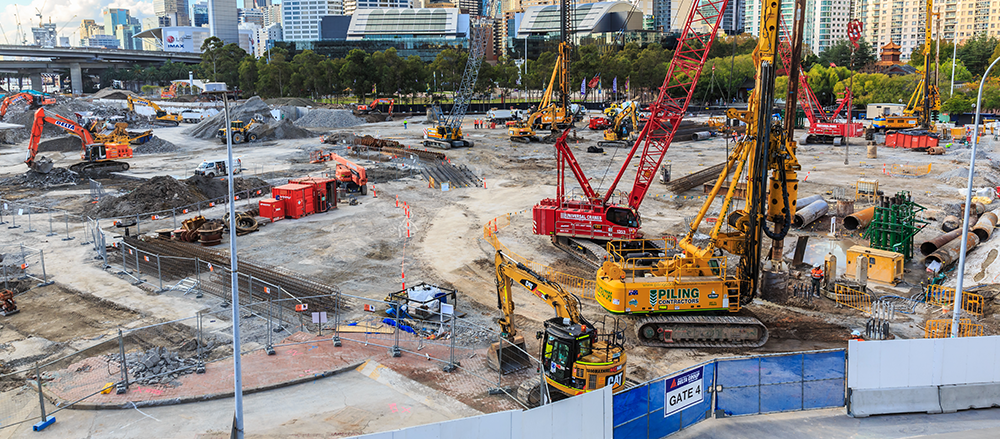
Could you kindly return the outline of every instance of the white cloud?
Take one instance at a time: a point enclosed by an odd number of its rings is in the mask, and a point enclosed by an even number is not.
[[[121,8],[130,10],[130,15],[140,19],[153,15],[153,7],[152,0],[74,0],[67,2],[60,0],[32,0],[18,5],[10,4],[6,5],[0,18],[3,34],[0,38],[0,44],[20,44],[17,35],[17,19],[19,15],[23,33],[29,44],[34,44],[30,28],[38,26],[39,19],[36,15],[36,9],[40,9],[45,23],[52,22],[57,24],[60,36],[69,36],[73,45],[78,44],[79,36],[79,25],[83,19],[92,19],[99,24],[103,23],[103,10],[107,8]]]

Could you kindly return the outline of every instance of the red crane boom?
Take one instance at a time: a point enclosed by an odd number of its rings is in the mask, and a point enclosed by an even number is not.
[[[554,243],[580,256],[586,261],[598,266],[607,255],[604,249],[587,240],[604,241],[635,238],[639,232],[640,220],[638,209],[655,177],[658,169],[687,109],[729,0],[696,0],[692,5],[656,101],[649,106],[650,118],[633,145],[626,159],[606,193],[602,197],[596,194],[565,141],[567,130],[557,142],[557,197],[541,200],[533,209],[534,233],[551,237]],[[642,149],[633,186],[627,197],[627,205],[622,205],[611,202],[619,184],[640,146]],[[584,199],[568,199],[565,195],[565,169],[568,165],[584,193]],[[700,34],[694,29],[706,29],[708,33]]]

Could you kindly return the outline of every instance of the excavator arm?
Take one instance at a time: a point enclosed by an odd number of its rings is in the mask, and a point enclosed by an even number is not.
[[[516,282],[544,301],[552,307],[558,317],[566,319],[575,324],[585,322],[580,312],[579,299],[573,295],[565,292],[560,285],[549,280],[520,263],[511,259],[498,250],[495,256],[496,280],[498,299],[498,308],[504,313],[499,322],[504,338],[512,340],[518,334],[513,321],[515,305],[512,295],[511,287]]]
[[[2,104],[0,104],[0,117],[4,117],[10,104],[15,104],[23,100],[27,101],[30,105],[35,99],[35,96],[25,93],[16,93],[18,94],[9,95],[4,98]]]
[[[82,143],[82,150],[88,145],[95,142],[90,132],[83,127],[60,115],[54,114],[51,116],[47,116],[44,109],[41,108],[36,111],[32,126],[28,152],[25,163],[31,169],[40,173],[46,173],[50,172],[53,166],[52,161],[45,157],[36,156],[45,122],[58,126],[80,138]]]

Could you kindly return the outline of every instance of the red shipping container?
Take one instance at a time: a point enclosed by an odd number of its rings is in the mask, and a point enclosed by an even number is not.
[[[272,222],[286,218],[285,217],[284,200],[277,200],[273,198],[267,198],[269,199],[264,199],[259,202],[259,215],[264,218],[269,218]]]
[[[314,203],[312,202],[313,194],[313,190],[312,186],[299,184],[288,184],[272,188],[272,194],[275,199],[279,199],[285,202],[286,217],[293,218],[297,218],[314,213],[313,209]]]
[[[313,187],[314,210],[316,213],[325,212],[330,208],[335,208],[337,204],[336,179],[313,177],[301,177],[294,179],[290,179],[289,183],[309,185]]]
[[[938,138],[927,134],[919,134],[902,132],[891,133],[886,135],[885,143],[887,147],[891,147],[906,148],[910,149],[915,148],[928,148],[938,146]]]

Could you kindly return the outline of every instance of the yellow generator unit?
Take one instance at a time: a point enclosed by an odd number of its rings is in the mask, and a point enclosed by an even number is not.
[[[876,249],[859,245],[855,245],[846,251],[846,277],[851,280],[862,281],[858,277],[859,267],[862,273],[867,272],[867,280],[894,286],[903,280],[903,272],[904,258],[903,254],[890,251]]]

